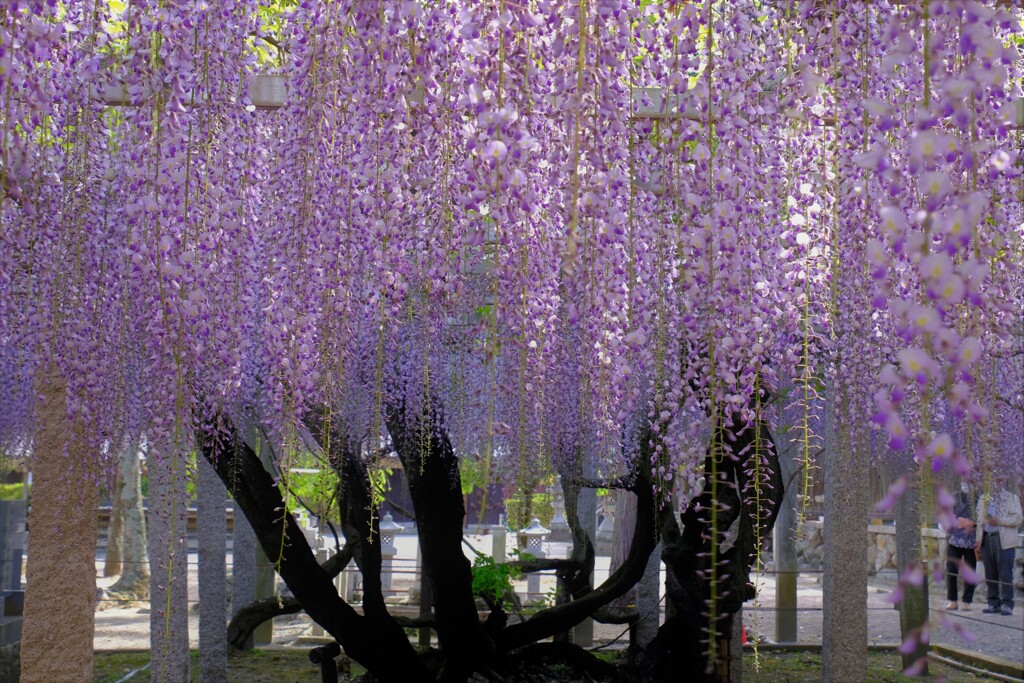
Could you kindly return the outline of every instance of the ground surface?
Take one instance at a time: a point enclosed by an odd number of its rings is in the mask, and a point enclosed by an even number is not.
[[[756,665],[753,656],[744,657],[743,680],[761,683],[780,683],[819,682],[821,678],[821,654],[806,652],[760,653]],[[884,683],[900,681],[922,680],[921,678],[909,679],[901,675],[902,668],[899,655],[893,651],[869,653],[868,674],[870,683]],[[995,679],[969,673],[938,662],[930,662],[929,670],[932,680],[942,680],[952,683],[968,681],[991,681]]]
[[[256,651],[232,656],[229,661],[229,683],[306,683],[319,679],[318,669],[310,663],[304,650],[292,649],[275,649]],[[745,657],[743,679],[759,683],[795,683],[820,681],[821,658],[817,653],[797,652],[759,653],[757,664],[752,655]],[[145,652],[118,653],[104,652],[97,655],[95,667],[94,683],[139,683],[148,680],[149,655]],[[901,676],[899,655],[892,651],[869,653],[869,682],[882,683],[913,680]],[[933,661],[930,672],[934,680],[943,680],[950,683],[990,681],[994,679],[976,675]],[[362,672],[357,667],[347,675],[341,675],[340,682],[349,683]],[[562,677],[551,671],[551,680],[571,681],[576,679]],[[195,662],[192,673],[192,681],[199,682]]]
[[[931,592],[932,642],[951,645],[980,654],[1024,664],[1024,599],[1019,600],[1013,616],[982,615],[983,599],[977,596],[972,612],[943,612],[945,590],[933,584]],[[137,604],[118,609],[104,609],[97,612],[94,646],[97,650],[139,650],[149,648],[149,606]],[[899,617],[888,598],[896,579],[891,574],[871,577],[866,597],[868,609],[868,643],[874,645],[891,645],[900,642]],[[820,644],[823,596],[819,573],[803,573],[798,580],[798,643]],[[775,582],[772,573],[757,576],[758,598],[746,605],[743,619],[749,631],[768,641],[775,641]],[[397,536],[398,559],[393,583],[397,598],[407,594],[418,578],[414,574],[416,550],[415,536]],[[273,644],[294,645],[300,637],[313,634],[312,625],[304,615],[275,619]],[[595,626],[595,640],[599,643],[611,641],[623,634],[624,626]],[[198,594],[196,576],[196,555],[189,555],[189,597],[193,608]],[[481,551],[491,553],[491,538],[487,536],[468,536],[468,540]],[[595,580],[599,582],[607,578],[609,558],[598,556]],[[194,608],[190,613],[190,639],[194,646],[198,641],[198,612]],[[566,545],[557,543],[544,546],[550,557],[565,557]],[[540,595],[547,595],[554,586],[554,578],[545,576],[542,580]],[[97,583],[103,588],[114,580],[100,578]],[[521,582],[519,590],[526,591],[525,582]]]
[[[930,615],[932,622],[931,642],[950,645],[985,656],[996,657],[1018,663],[1024,663],[1024,601],[1018,599],[1014,613],[1009,616],[983,614],[984,600],[976,598],[971,612],[953,611],[945,613],[945,589],[932,584],[930,590]],[[899,616],[889,597],[895,585],[895,575],[889,574],[870,577],[866,598],[868,611],[868,644],[873,645],[897,644],[900,639]],[[819,574],[802,574],[798,580],[798,643],[821,644],[823,594]],[[748,628],[768,641],[775,641],[775,582],[773,576],[766,574],[757,578],[758,598],[746,605],[744,621]]]
[[[276,648],[235,654],[229,658],[228,683],[307,683],[320,680],[319,668],[310,662],[305,650]],[[149,652],[99,652],[94,663],[94,683],[141,683],[149,681],[150,673],[147,667],[150,663]],[[197,652],[192,652],[191,682],[200,683]],[[351,680],[343,676],[342,681]]]

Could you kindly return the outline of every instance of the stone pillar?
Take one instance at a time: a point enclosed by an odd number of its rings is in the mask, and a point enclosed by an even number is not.
[[[226,489],[213,467],[204,457],[199,456],[197,464],[198,476],[197,484],[198,568],[200,619],[199,630],[200,676],[203,683],[227,683],[227,637],[226,560]]]
[[[256,537],[246,517],[237,504],[233,504],[233,530],[231,604],[230,612],[233,616],[255,600]],[[253,649],[253,636],[246,641],[244,649]]]
[[[797,510],[797,486],[795,482],[786,489],[773,532],[773,562],[776,575],[776,606],[775,641],[779,643],[793,643],[797,641],[797,581],[799,568],[796,547]],[[783,465],[782,470],[785,481],[789,481],[789,474],[794,469],[789,458],[784,458],[788,466]],[[780,464],[784,461],[780,456]]]
[[[664,543],[660,540],[648,560],[643,576],[637,586],[637,601],[638,619],[635,630],[635,643],[639,648],[644,649],[651,643],[657,634],[660,623],[660,583],[661,554],[664,548]]]
[[[865,535],[868,506],[868,463],[864,438],[856,438],[845,399],[837,403],[834,388],[830,393],[825,412],[825,447],[823,452],[825,481],[824,552],[822,651],[823,681],[867,681],[867,577]]]
[[[921,512],[921,482],[916,473],[908,473],[913,480],[905,493],[897,499],[895,507],[895,525],[896,563],[901,580],[913,569],[924,572],[924,578],[920,586],[904,584],[904,598],[899,604],[901,635],[902,640],[912,639],[915,645],[911,651],[901,655],[904,670],[918,664],[919,675],[927,675],[927,660],[928,644],[920,638],[921,629],[928,623],[928,592],[929,572],[922,559]]]
[[[258,544],[256,550],[255,575],[255,600],[273,596],[275,592],[276,574],[272,564]],[[253,631],[254,646],[267,645],[272,644],[273,632],[273,618],[264,622]]]
[[[728,642],[729,652],[729,683],[742,683],[743,623],[743,612],[742,608],[735,615],[733,619],[731,638]]]
[[[556,542],[564,542],[571,541],[571,531],[565,516],[565,506],[564,495],[559,475],[554,485],[551,490],[552,494],[552,500],[553,516],[550,525],[552,532],[550,539]]]
[[[107,591],[111,594],[122,594],[125,598],[143,600],[149,598],[150,573],[148,565],[146,523],[142,501],[141,482],[141,468],[139,444],[132,440],[119,463],[119,487],[116,494],[122,499],[114,505],[121,510],[122,529],[121,548],[121,564],[120,577]]]
[[[21,582],[23,563],[23,557],[26,541],[26,527],[27,501],[24,499],[0,501],[0,590],[7,592],[22,592]]]
[[[603,517],[600,524],[597,529],[596,533],[595,552],[599,555],[608,555],[613,557],[614,564],[614,538],[616,530],[616,516],[617,508],[616,501],[617,491],[610,491],[605,497],[601,510]]]
[[[275,595],[276,575],[274,565],[267,556],[260,544],[256,543],[255,548],[254,587],[255,591],[254,600],[258,600]],[[255,646],[272,644],[273,634],[273,618],[262,623],[254,630],[253,641]],[[272,447],[260,433],[257,437],[257,452],[265,468],[269,471],[273,472],[272,453]]]
[[[315,547],[316,551],[317,562],[322,565],[330,557],[326,547],[326,540],[323,535],[328,529],[325,518],[321,516],[318,519],[316,541]],[[317,623],[313,621],[310,634],[314,637],[326,637],[326,631]]]
[[[150,621],[151,683],[188,683],[190,667],[189,655],[187,578],[188,574],[186,455],[182,453],[156,454],[151,446],[148,459],[149,485],[149,533],[151,568],[150,584],[151,606]]]
[[[55,372],[37,387],[36,426],[32,460],[33,484],[29,521],[31,550],[26,565],[27,580],[21,648],[21,682],[26,683],[88,683],[92,681],[94,618],[96,591],[95,551],[97,524],[98,492],[93,455],[85,451],[80,425],[67,422],[66,384]]]
[[[592,488],[583,488],[578,492],[577,517],[585,532],[592,542],[596,540],[597,518],[597,490]],[[573,642],[582,647],[590,647],[593,643],[594,622],[589,617],[573,628]],[[584,456],[586,461],[584,465],[584,476],[593,477],[596,473],[596,466],[592,456]],[[593,572],[589,578],[592,585],[595,579]]]

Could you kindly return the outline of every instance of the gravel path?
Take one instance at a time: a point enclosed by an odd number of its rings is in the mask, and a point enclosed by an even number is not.
[[[1017,662],[1024,663],[1024,600],[1019,600],[1013,616],[982,615],[983,601],[975,601],[973,612],[943,612],[945,589],[932,585],[931,604],[933,624],[931,642],[953,645],[969,650]],[[97,610],[94,645],[97,650],[149,649],[149,605],[136,604],[122,608]],[[887,599],[895,584],[894,577],[884,576],[871,577],[867,596],[869,629],[868,644],[894,644],[899,642],[899,614]],[[798,643],[820,644],[823,598],[819,574],[805,573],[798,579]],[[758,598],[747,604],[743,619],[749,631],[768,641],[774,641],[775,615],[775,583],[772,574],[758,576]],[[310,635],[312,624],[303,614],[275,619],[274,644],[294,645],[300,636]],[[609,641],[621,635],[625,627],[597,624],[594,639],[599,643]],[[194,608],[197,593],[195,552],[189,555],[189,596]],[[410,537],[398,537],[399,558],[415,558],[415,541]],[[192,609],[189,617],[190,637],[193,644],[198,643],[198,610]],[[597,557],[596,580],[601,582],[608,575],[608,557]],[[479,550],[490,551],[489,538],[469,538]],[[550,544],[547,549],[550,556],[564,556],[564,544]],[[395,588],[401,591],[413,582],[411,576],[396,580]],[[552,577],[544,577],[540,593],[545,593],[555,585]],[[111,584],[114,580],[100,578],[97,583],[101,588]],[[629,643],[626,635],[619,643]],[[525,581],[520,589],[525,590]]]
[[[1018,600],[1013,614],[1009,616],[981,614],[985,601],[975,601],[970,612],[954,611],[945,613],[945,588],[932,583],[930,587],[930,611],[932,622],[931,642],[956,646],[963,649],[1024,664],[1024,601]],[[899,613],[888,599],[895,585],[895,577],[877,576],[870,578],[867,597],[869,644],[895,644],[900,642]],[[798,642],[821,644],[821,634],[823,597],[819,574],[802,574],[798,580]],[[757,582],[759,594],[757,599],[749,603],[743,619],[747,627],[769,642],[775,640],[775,581],[772,575],[760,575]]]

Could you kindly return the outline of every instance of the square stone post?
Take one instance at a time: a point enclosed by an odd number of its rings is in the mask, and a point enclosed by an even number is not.
[[[149,491],[148,539],[150,544],[151,571],[150,580],[150,646],[153,661],[150,670],[152,683],[189,683],[190,673],[188,620],[188,558],[186,466],[187,455],[183,452],[160,454],[151,446],[148,453]]]
[[[227,683],[227,665],[226,534],[226,489],[213,467],[204,457],[198,456],[197,505],[198,567],[200,622],[199,633],[200,677],[203,683]]]
[[[825,478],[824,555],[822,648],[823,681],[867,681],[867,555],[865,537],[868,506],[868,464],[862,436],[854,433],[846,400],[836,405],[834,391],[826,407],[824,465]]]
[[[231,602],[230,613],[235,616],[240,610],[254,601],[255,591],[256,537],[247,519],[238,505],[233,503],[233,529]],[[252,649],[254,637],[250,636],[245,645],[244,649]]]
[[[36,428],[31,465],[33,475],[32,506],[29,518],[31,547],[26,566],[27,580],[21,648],[21,683],[87,683],[92,682],[94,617],[96,594],[95,548],[96,544],[98,489],[94,468],[85,449],[80,426],[67,421],[66,384],[55,372],[41,383],[36,411]]]

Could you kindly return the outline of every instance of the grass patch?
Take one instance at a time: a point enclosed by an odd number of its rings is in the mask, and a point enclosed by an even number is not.
[[[313,680],[319,680],[319,668],[308,660],[308,649],[280,650],[256,650],[230,654],[228,660],[228,683],[308,683]],[[93,683],[115,683],[131,672],[139,669],[150,662],[150,652],[96,652],[94,660]],[[200,683],[198,651],[191,651],[191,673],[190,678],[193,683]],[[127,683],[148,683],[151,674],[148,669],[132,676]],[[362,668],[352,663],[350,672],[353,678],[363,674]],[[339,667],[344,671],[349,662],[342,657],[339,661]],[[342,673],[341,681],[347,680]]]
[[[744,652],[743,675],[745,680],[769,683],[796,683],[821,681],[821,654],[816,652],[761,651],[758,658],[760,669],[756,671],[753,654]],[[994,679],[976,675],[942,663],[929,661],[930,678],[909,678],[902,675],[901,657],[894,651],[868,651],[868,680],[872,683],[891,683],[926,680],[942,680],[951,683],[990,681]]]

